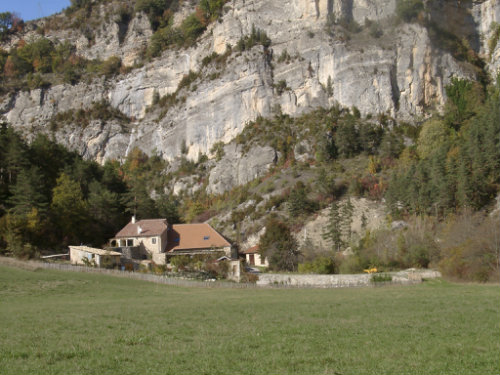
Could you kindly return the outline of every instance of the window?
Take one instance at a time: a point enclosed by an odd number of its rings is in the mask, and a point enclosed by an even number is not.
[[[133,246],[133,239],[127,239],[127,246]]]
[[[204,236],[204,240],[209,240],[210,237],[208,236]]]
[[[152,244],[156,244],[156,237],[153,237],[151,241],[152,241]]]

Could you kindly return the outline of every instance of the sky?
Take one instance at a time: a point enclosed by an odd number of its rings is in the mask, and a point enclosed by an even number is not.
[[[70,0],[0,0],[0,13],[5,12],[10,12],[15,13],[21,17],[22,19],[26,21],[48,16],[59,12],[70,5]]]

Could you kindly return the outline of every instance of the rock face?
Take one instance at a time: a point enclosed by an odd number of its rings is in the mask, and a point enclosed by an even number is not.
[[[216,193],[220,194],[234,186],[245,184],[265,173],[277,158],[275,152],[272,148],[257,146],[252,148],[247,154],[243,155],[236,145],[232,144],[225,147],[225,155],[216,165],[211,171],[207,191],[210,193]]]
[[[364,233],[365,229],[370,230],[374,230],[382,228],[384,224],[384,220],[386,216],[386,209],[385,204],[372,201],[365,198],[352,198],[351,203],[353,207],[351,230],[354,236],[361,237]],[[328,218],[330,209],[326,208],[320,212],[314,219],[306,223],[302,230],[297,234],[297,238],[300,244],[304,244],[308,240],[311,244],[320,249],[328,249],[330,245],[322,236],[322,231],[326,226],[328,222]],[[366,228],[363,228],[362,220],[363,214],[366,219]],[[343,200],[341,204],[346,203]]]
[[[394,20],[396,0],[235,0],[226,4],[226,11],[219,22],[212,23],[195,46],[184,50],[168,50],[159,58],[114,79],[40,89],[0,98],[0,109],[9,123],[29,136],[38,131],[50,133],[49,122],[55,114],[73,109],[88,108],[95,102],[104,100],[133,120],[127,127],[121,127],[115,122],[94,122],[84,129],[75,124],[56,131],[55,138],[86,156],[100,161],[123,158],[135,146],[149,153],[155,148],[166,160],[172,160],[180,154],[181,147],[186,146],[188,158],[196,159],[200,153],[208,155],[214,143],[222,141],[227,143],[241,132],[245,124],[259,116],[270,116],[277,107],[289,115],[299,115],[319,106],[326,107],[336,103],[347,107],[356,106],[363,114],[387,113],[394,117],[411,121],[415,116],[425,116],[427,108],[441,108],[445,100],[445,87],[453,76],[474,77],[474,71],[468,63],[458,61],[448,52],[432,41],[427,30],[418,24],[397,24]],[[492,36],[491,25],[500,20],[500,5],[498,0],[463,2],[442,0],[431,3],[429,18],[446,15],[443,22],[452,32],[466,36],[479,54],[488,55],[488,68],[491,73],[499,69],[500,62],[500,48],[497,44],[492,51],[488,50],[488,39]],[[112,20],[103,23],[91,45],[85,37],[74,32],[48,31],[46,37],[53,39],[68,40],[76,45],[80,54],[88,58],[119,56],[127,66],[133,65],[143,52],[152,33],[147,16],[138,13],[124,29]],[[228,180],[241,183],[262,173],[270,162],[272,151],[267,149],[257,151],[234,162],[225,157],[226,168],[217,166],[210,178],[210,190],[217,193]],[[224,53],[228,45],[235,46],[241,37],[250,34],[252,27],[265,31],[273,43],[268,50],[259,45],[241,53],[233,50],[223,67],[218,70],[211,65],[202,65],[202,59],[213,52]],[[156,97],[174,93],[183,99],[169,109],[165,116],[159,116],[162,107],[148,111]],[[375,36],[366,29],[357,33],[331,26],[332,20],[359,25],[379,24],[383,34]],[[179,90],[179,82],[191,71],[200,74],[190,86]],[[28,27],[27,37],[36,37],[36,25]],[[242,157],[235,151],[226,150],[235,159]],[[276,90],[277,83],[284,84],[284,90]]]

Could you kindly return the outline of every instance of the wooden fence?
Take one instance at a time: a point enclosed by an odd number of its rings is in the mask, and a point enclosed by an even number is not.
[[[132,279],[169,285],[185,287],[225,288],[235,288],[239,289],[256,288],[256,284],[248,283],[239,283],[227,281],[195,280],[180,277],[176,277],[164,275],[158,275],[147,273],[124,271],[113,269],[107,269],[60,263],[44,262],[30,260],[26,261],[5,257],[0,257],[0,264],[17,267],[28,270],[45,269],[51,269],[65,271],[91,273],[103,274]]]

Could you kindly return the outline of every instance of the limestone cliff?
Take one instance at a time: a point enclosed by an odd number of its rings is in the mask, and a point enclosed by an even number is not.
[[[327,107],[336,103],[346,107],[356,106],[362,114],[387,114],[397,119],[412,121],[425,117],[428,109],[441,109],[445,101],[445,87],[453,76],[475,78],[477,69],[440,46],[428,29],[417,23],[395,22],[396,0],[232,0],[226,4],[223,16],[211,25],[192,48],[167,50],[159,57],[112,79],[100,79],[74,85],[62,84],[43,89],[11,93],[0,99],[0,109],[8,123],[29,137],[38,132],[53,133],[58,141],[88,157],[100,161],[123,158],[135,146],[149,153],[156,149],[167,161],[178,157],[183,146],[187,147],[187,158],[196,159],[200,154],[208,154],[216,142],[229,142],[239,134],[247,123],[259,116],[270,116],[277,110],[292,115],[302,114],[318,107]],[[488,45],[494,23],[500,21],[500,5],[498,0],[476,1],[441,1],[428,2],[426,16],[448,32],[467,41],[472,49],[486,61],[486,69],[493,74],[500,68],[500,50],[498,44],[489,52]],[[137,13],[124,30],[111,18],[104,17],[107,5],[100,4],[103,20],[91,43],[85,36],[70,30],[48,30],[45,35],[52,40],[66,40],[76,45],[79,54],[88,58],[119,56],[124,65],[132,66],[139,61],[153,32],[145,15]],[[104,100],[131,119],[126,125],[111,121],[92,121],[84,128],[75,123],[56,130],[49,126],[51,119],[58,113],[74,109],[89,108],[93,103]],[[232,185],[250,180],[272,163],[275,154],[264,149],[255,163],[251,160],[235,167],[230,159],[238,158],[237,152],[226,152],[227,171],[217,170],[211,182],[212,191],[221,191],[220,184]],[[263,30],[272,39],[269,49],[259,45],[239,53],[234,47],[242,37],[251,33],[252,28]],[[24,35],[16,35],[2,47],[9,48],[19,39],[37,38],[37,29],[49,20],[42,19],[28,25]],[[214,52],[224,54],[229,45],[233,47],[221,68],[201,62]],[[162,113],[156,100],[174,92],[181,99]],[[180,88],[178,83],[191,72],[199,73],[190,85]],[[186,3],[179,13],[181,18],[183,10],[195,8]]]

